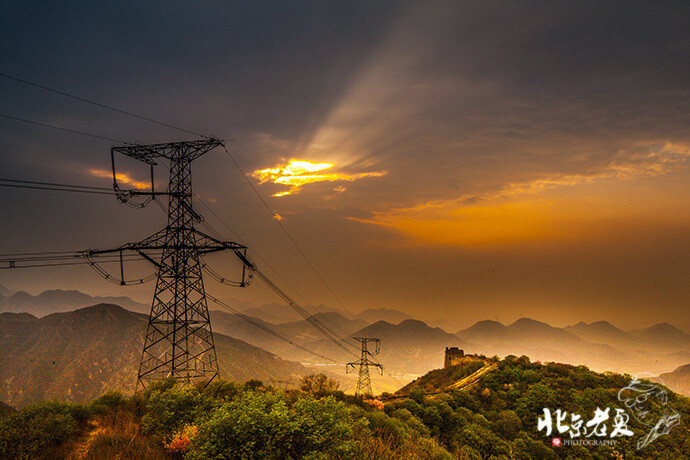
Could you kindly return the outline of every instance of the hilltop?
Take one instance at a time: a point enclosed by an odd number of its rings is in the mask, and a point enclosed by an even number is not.
[[[416,379],[395,392],[395,396],[407,396],[414,391],[422,391],[426,394],[436,394],[451,391],[457,389],[468,389],[477,384],[481,376],[494,369],[499,361],[498,359],[475,355],[465,355],[461,360],[459,364],[446,368],[434,370],[429,372],[423,376]]]
[[[625,409],[617,393],[630,384],[630,376],[596,373],[583,366],[531,363],[527,356],[499,360],[478,356],[468,356],[460,364],[430,372],[394,394],[381,394],[378,399],[354,397],[337,390],[337,383],[316,376],[304,377],[301,390],[282,391],[255,380],[242,384],[222,381],[203,387],[177,388],[172,381],[157,382],[130,399],[111,392],[85,405],[61,403],[52,400],[0,417],[0,458],[89,458],[194,459],[215,458],[240,459],[286,458],[389,459],[562,459],[685,459],[690,438],[690,400],[658,386],[669,395],[665,407],[654,397],[649,403],[650,414],[659,414],[666,406],[679,414],[679,424],[640,450],[636,445],[651,429],[630,416],[626,426],[632,434],[613,438],[609,434],[590,436],[561,433],[546,434],[537,424],[545,409],[581,415],[584,421],[592,418],[596,409],[609,410],[612,416],[604,424],[611,431],[614,412]],[[555,445],[553,439],[608,441],[599,445]],[[570,417],[560,422],[570,425]]]

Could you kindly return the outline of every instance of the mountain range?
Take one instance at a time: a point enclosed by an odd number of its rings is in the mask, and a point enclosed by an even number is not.
[[[0,294],[0,312],[14,312],[18,313],[27,312],[35,316],[41,317],[53,313],[70,311],[80,308],[102,303],[115,304],[132,311],[145,312],[150,311],[150,306],[133,300],[126,296],[111,297],[92,296],[75,290],[47,290],[35,296],[23,291],[13,292],[3,288],[8,295]]]
[[[624,331],[607,322],[581,323],[561,328],[528,318],[521,318],[508,326],[496,321],[485,320],[452,334],[442,329],[411,318],[406,313],[387,309],[369,309],[355,316],[323,305],[309,308],[314,314],[306,320],[287,306],[276,304],[258,306],[237,301],[237,305],[252,323],[239,315],[222,311],[211,311],[213,330],[217,334],[274,355],[276,359],[301,362],[303,371],[325,371],[339,379],[344,388],[350,388],[357,374],[344,374],[344,363],[358,361],[360,354],[359,343],[353,337],[378,337],[381,341],[381,352],[371,359],[384,365],[385,376],[371,376],[375,387],[379,384],[379,391],[389,391],[422,374],[442,366],[445,347],[456,346],[468,353],[476,353],[488,356],[527,355],[534,361],[551,361],[578,365],[583,364],[597,371],[662,374],[690,363],[690,335],[666,322],[642,330]],[[54,345],[40,341],[33,328],[60,329],[49,312],[56,310],[72,310],[89,302],[98,303],[105,298],[128,309],[147,312],[149,307],[127,298],[92,297],[77,291],[50,290],[34,296],[21,292],[0,299],[0,311],[5,310],[1,320],[16,325],[16,331],[0,341],[1,355],[27,326],[26,332],[47,349]],[[117,320],[122,333],[112,332],[122,355],[130,356],[134,363],[138,362],[143,332],[132,332],[133,325]],[[328,340],[313,326],[315,322],[330,329],[348,351]],[[63,333],[61,341],[52,334],[54,342],[66,347],[70,337],[78,337],[86,333],[78,329]],[[106,366],[105,385],[117,378],[127,379]],[[232,372],[243,378],[262,378],[258,368],[256,373]],[[306,352],[304,348],[328,357],[341,364],[336,365]],[[94,331],[108,326],[93,319],[88,327]],[[298,349],[275,336],[278,335],[301,345],[304,349]],[[32,358],[32,352],[18,357],[34,364],[41,364]],[[81,360],[87,355],[78,355],[78,346],[69,353]],[[96,343],[100,338],[95,334],[83,343]],[[28,311],[31,315],[9,314],[8,309],[12,312]],[[145,324],[146,316],[137,314],[138,322]],[[273,378],[285,377],[279,372],[269,372]],[[224,344],[224,337],[216,342]],[[37,382],[37,388],[46,385]]]
[[[0,399],[15,407],[20,407],[54,397],[78,402],[89,400],[109,390],[132,392],[134,388],[147,320],[145,315],[132,312],[116,305],[100,304],[70,312],[56,313],[39,318],[27,313],[0,313],[0,370]],[[241,382],[250,379],[298,379],[311,372],[299,364],[284,360],[273,354],[226,335],[215,332],[214,336],[221,377]]]
[[[643,372],[657,374],[690,362],[690,335],[666,323],[659,324],[643,330],[628,332],[623,331],[604,321],[587,324],[583,322],[563,328],[557,328],[529,318],[522,318],[507,326],[495,321],[481,321],[466,329],[456,332],[457,336],[470,343],[470,351],[490,355],[505,356],[509,354],[530,356],[533,360],[560,362],[572,364],[584,364],[595,370],[625,372],[633,374]]]
[[[37,295],[32,295],[24,291],[13,291],[0,284],[0,312],[27,312],[39,317],[58,312],[71,311],[75,309],[102,303],[115,304],[132,311],[146,313],[150,312],[150,304],[138,302],[126,296],[92,296],[76,290],[64,290],[56,289],[44,291]],[[260,319],[265,322],[276,324],[300,321],[304,319],[299,313],[283,304],[274,303],[259,305],[249,302],[236,299],[226,299],[225,303],[232,305],[246,315]],[[383,308],[375,309],[368,309],[356,315],[324,305],[303,307],[312,314],[325,313],[337,313],[341,316],[363,321],[363,325],[382,320],[396,324],[406,319],[411,319],[410,315],[397,310]]]

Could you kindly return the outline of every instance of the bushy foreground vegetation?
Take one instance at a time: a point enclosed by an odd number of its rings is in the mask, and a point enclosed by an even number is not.
[[[178,387],[173,380],[157,382],[140,394],[127,399],[118,393],[108,393],[87,405],[50,401],[25,408],[0,420],[0,459],[74,458],[94,459],[127,458],[158,459],[348,459],[413,458],[440,459],[453,458],[437,442],[402,423],[391,419],[381,412],[382,404],[377,405],[336,390],[337,385],[320,375],[304,379],[303,390],[281,391],[253,380],[244,384],[225,381],[213,382],[207,386]]]
[[[452,380],[449,374],[467,376],[469,372],[452,368],[424,378],[422,386],[410,385],[402,395],[383,394],[379,400],[369,400],[347,395],[337,389],[337,384],[321,375],[305,378],[300,390],[281,391],[253,380],[244,384],[222,381],[205,386],[180,388],[172,381],[157,382],[138,395],[128,398],[116,393],[109,393],[86,405],[49,401],[4,416],[0,421],[0,459],[66,458],[219,459],[548,459],[644,459],[649,458],[686,459],[690,444],[688,430],[690,415],[688,399],[669,393],[669,404],[681,414],[681,424],[643,449],[637,451],[634,440],[648,428],[631,422],[636,438],[619,438],[615,446],[551,446],[551,438],[537,430],[537,419],[544,407],[588,414],[597,407],[618,406],[617,391],[628,383],[628,377],[612,374],[596,374],[583,367],[530,363],[527,358],[507,357],[469,389],[444,389]]]

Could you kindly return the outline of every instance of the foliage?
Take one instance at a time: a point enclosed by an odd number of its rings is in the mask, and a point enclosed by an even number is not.
[[[65,440],[83,430],[90,413],[84,406],[75,404],[59,402],[54,400],[40,403],[8,416],[0,420],[0,458],[17,459],[32,459],[44,456],[53,449],[58,447]]]
[[[634,443],[650,429],[632,419],[628,426],[636,437],[619,437],[615,446],[551,446],[551,439],[536,427],[545,407],[591,417],[595,408],[621,407],[617,392],[628,384],[631,377],[608,373],[595,373],[583,366],[531,363],[527,357],[510,356],[501,361],[481,358],[492,365],[492,370],[464,384],[477,365],[469,361],[463,365],[432,372],[398,394],[384,394],[374,401],[340,392],[325,376],[313,375],[304,379],[301,390],[281,391],[257,381],[238,383],[221,381],[181,388],[171,380],[155,382],[140,394],[128,398],[118,393],[107,393],[86,406],[50,401],[26,408],[0,420],[0,458],[50,458],[234,459],[274,458],[339,459],[616,459],[685,459],[690,436],[690,401],[669,391],[667,403],[680,413],[682,424],[639,451]],[[462,379],[462,390],[453,385],[453,379]],[[658,403],[650,413],[659,413]]]
[[[499,362],[496,369],[483,375],[472,387],[462,390],[453,390],[431,395],[420,391],[421,385],[413,386],[406,396],[388,395],[384,409],[389,416],[406,422],[421,424],[457,458],[510,458],[527,459],[538,458],[609,459],[621,454],[625,459],[652,458],[685,459],[689,440],[690,400],[669,391],[669,404],[681,414],[681,425],[673,429],[669,435],[660,437],[642,450],[637,450],[634,442],[651,429],[631,419],[628,427],[635,433],[634,437],[617,437],[615,448],[607,446],[575,446],[551,447],[551,439],[537,429],[537,420],[544,408],[559,409],[591,418],[596,408],[623,408],[617,397],[619,391],[629,383],[631,377],[610,373],[596,374],[585,367],[553,363],[544,364],[531,363],[528,357],[510,356]],[[444,382],[453,368],[435,371],[422,378],[427,382]],[[660,407],[652,407],[652,412],[658,411]]]
[[[257,392],[249,391],[234,401],[228,402],[216,410],[210,418],[199,425],[199,431],[186,458],[195,459],[214,458],[218,459],[311,458],[348,458],[352,456],[356,443],[352,438],[353,429],[363,425],[353,418],[345,405],[331,398],[319,399],[308,397],[299,398],[291,405],[283,392]]]
[[[313,374],[303,377],[301,381],[300,388],[303,391],[319,396],[324,396],[333,393],[339,389],[339,383],[322,373],[318,374]]]
[[[147,392],[146,412],[141,421],[142,430],[146,433],[157,436],[163,441],[169,441],[174,433],[179,431],[186,425],[193,424],[199,419],[210,413],[219,403],[209,395],[203,393],[195,386],[183,388],[175,387],[161,389],[157,388],[152,389]]]
[[[165,445],[166,450],[173,453],[183,454],[188,451],[194,438],[198,432],[198,428],[193,425],[187,425],[179,432],[174,435],[169,443]]]
[[[16,412],[16,410],[11,406],[1,401],[0,402],[0,419],[6,416]]]

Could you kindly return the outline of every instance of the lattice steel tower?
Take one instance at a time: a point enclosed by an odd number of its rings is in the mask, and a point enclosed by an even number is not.
[[[379,368],[383,376],[383,367],[382,365],[369,360],[369,357],[378,354],[380,350],[380,339],[376,338],[354,337],[354,339],[361,342],[361,357],[359,361],[347,363],[346,368],[346,373],[351,367],[354,371],[355,366],[359,364],[359,375],[355,395],[372,395],[372,389],[369,368],[371,366]],[[367,345],[370,341],[375,344],[375,350],[372,352],[368,350]]]
[[[138,374],[137,387],[157,379],[171,377],[188,384],[194,381],[211,381],[219,376],[219,372],[202,274],[203,263],[200,259],[204,254],[229,249],[242,256],[246,256],[246,247],[236,243],[220,241],[197,230],[194,224],[203,220],[192,208],[191,162],[223,143],[216,139],[205,139],[197,141],[149,145],[130,145],[111,148],[114,187],[121,202],[127,202],[131,196],[149,196],[168,195],[168,221],[166,227],[140,242],[127,244],[116,249],[101,251],[88,251],[85,255],[95,264],[94,260],[100,254],[120,251],[121,258],[124,251],[135,251],[157,267],[156,285]],[[170,164],[170,179],[166,192],[155,192],[152,175],[150,192],[120,190],[117,183],[114,156],[118,152],[151,165],[151,171],[159,159],[167,159]],[[245,286],[245,269],[243,265],[242,280],[234,284],[238,286]],[[155,260],[150,251],[160,254],[159,262]],[[121,284],[126,284],[123,273]]]

